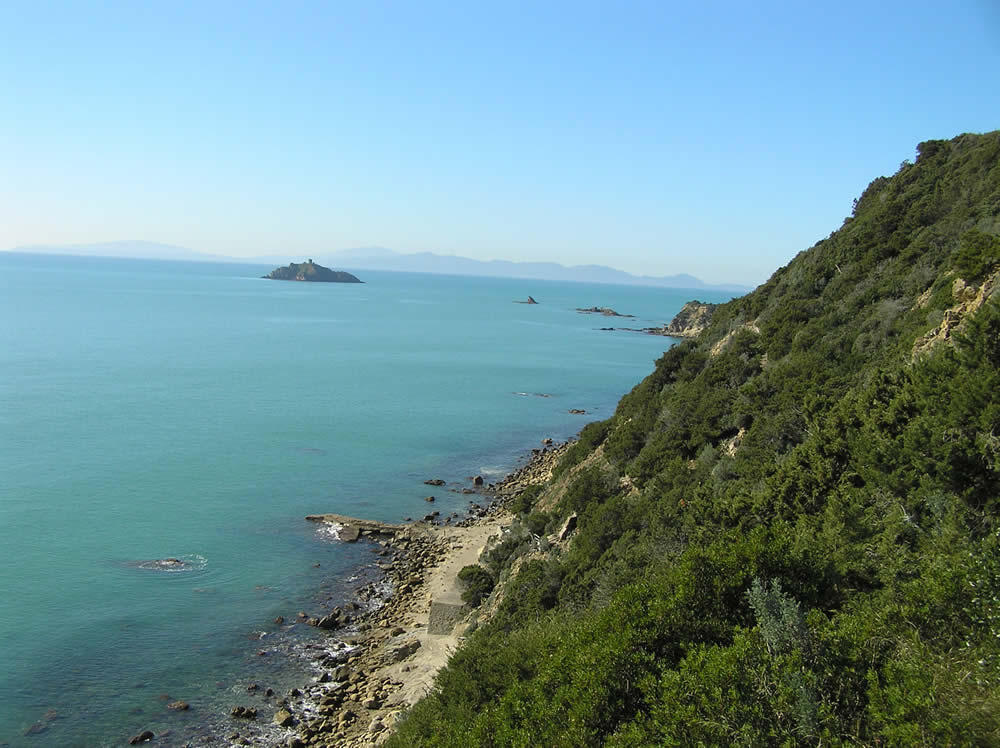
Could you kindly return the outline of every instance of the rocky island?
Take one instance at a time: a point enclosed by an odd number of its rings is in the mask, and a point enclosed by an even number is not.
[[[362,283],[362,281],[352,274],[342,271],[335,271],[315,263],[310,259],[304,263],[291,263],[287,266],[277,268],[262,278],[277,280],[348,283]]]
[[[608,316],[634,318],[635,315],[627,314],[622,314],[610,308],[594,306],[590,308],[578,308],[575,310],[579,313],[588,314],[600,314],[604,316]]]

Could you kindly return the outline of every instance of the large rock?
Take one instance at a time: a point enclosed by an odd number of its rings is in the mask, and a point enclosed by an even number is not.
[[[416,639],[411,639],[389,650],[390,659],[395,662],[401,662],[414,654],[421,646],[420,641]]]
[[[560,541],[566,540],[576,527],[578,518],[576,513],[572,513],[566,520],[559,534]]]
[[[317,620],[315,625],[319,628],[330,630],[338,628],[346,623],[343,613],[339,608],[335,608],[331,613]]]

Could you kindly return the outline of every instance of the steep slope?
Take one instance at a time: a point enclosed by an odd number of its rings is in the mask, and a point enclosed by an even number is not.
[[[788,745],[795,744],[988,745],[1000,743],[1000,308],[995,289],[1000,257],[1000,132],[920,143],[916,162],[870,184],[841,228],[798,256],[753,293],[716,308],[705,331],[665,352],[652,374],[622,399],[612,419],[586,426],[547,487],[522,495],[515,504],[520,517],[507,539],[482,561],[499,585],[483,606],[478,628],[440,676],[437,691],[412,710],[392,745]],[[538,536],[555,532],[574,513],[578,524],[567,542]]]

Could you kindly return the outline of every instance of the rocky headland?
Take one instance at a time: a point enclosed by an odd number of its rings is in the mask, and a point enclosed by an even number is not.
[[[693,338],[698,336],[710,323],[718,304],[705,303],[696,300],[687,302],[668,324],[661,328],[647,328],[641,331],[648,333],[680,338]]]
[[[639,332],[647,334],[680,338],[696,338],[711,322],[712,316],[718,304],[706,303],[695,300],[686,303],[670,322],[660,327],[635,328],[629,327],[600,327],[601,331],[618,331]],[[634,315],[620,314],[611,309],[594,307],[586,309],[576,309],[581,313],[600,314],[604,316],[623,317],[634,317]]]
[[[287,266],[277,268],[263,278],[267,279],[315,282],[358,283],[364,282],[352,274],[342,271],[335,271],[315,263],[310,259],[304,263],[291,263]]]

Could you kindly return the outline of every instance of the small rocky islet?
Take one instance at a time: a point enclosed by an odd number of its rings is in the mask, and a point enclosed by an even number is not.
[[[630,318],[635,318],[635,315],[629,314],[623,314],[616,311],[613,308],[593,306],[588,308],[577,308],[576,311],[582,314],[599,314],[603,316]]]
[[[310,259],[304,263],[291,263],[287,266],[277,268],[267,275],[261,277],[265,279],[312,282],[355,283],[364,283],[360,279],[350,273],[343,271],[336,271],[318,264]]]

